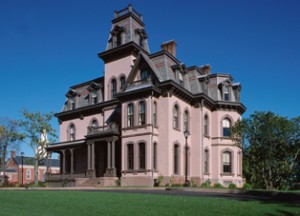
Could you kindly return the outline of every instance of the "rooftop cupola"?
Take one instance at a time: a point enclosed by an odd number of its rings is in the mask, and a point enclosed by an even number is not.
[[[129,4],[127,7],[119,11],[114,11],[114,18],[112,21],[112,26],[107,45],[106,50],[107,51],[123,45],[132,42],[136,43],[139,47],[143,49],[149,53],[149,49],[147,39],[147,34],[144,28],[145,24],[143,22],[142,15],[133,9],[132,5]]]

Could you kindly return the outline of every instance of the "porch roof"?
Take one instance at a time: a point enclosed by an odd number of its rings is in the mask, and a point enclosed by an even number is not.
[[[86,139],[79,139],[81,140],[70,141],[55,143],[53,143],[47,146],[47,151],[53,151],[66,148],[69,147],[71,148],[76,146],[81,145],[86,143]]]

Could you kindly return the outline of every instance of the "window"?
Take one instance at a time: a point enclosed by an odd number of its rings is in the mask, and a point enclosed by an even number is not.
[[[157,143],[154,143],[153,150],[153,169],[156,170],[157,168]]]
[[[184,131],[189,131],[189,114],[187,110],[184,112]]]
[[[223,159],[222,157],[223,163],[223,173],[231,173],[231,156],[232,158],[231,152],[227,151],[226,150],[223,154]]]
[[[144,39],[142,35],[141,34],[139,40],[139,44],[142,48],[144,45]]]
[[[141,80],[146,81],[147,80],[149,76],[149,72],[145,69],[142,69],[141,72]]]
[[[230,132],[231,125],[231,121],[227,118],[226,118],[222,121],[223,131],[223,136],[226,137],[230,137],[231,135],[231,130]]]
[[[74,124],[71,124],[70,127],[70,141],[74,141],[75,139],[75,128]]]
[[[74,110],[76,108],[75,101],[75,96],[71,96],[69,99],[69,108],[70,110]]]
[[[230,100],[229,93],[229,87],[227,86],[223,86],[223,100],[225,101],[229,101]]]
[[[179,174],[179,147],[180,146],[176,145],[174,147],[174,174]]]
[[[97,103],[98,101],[98,96],[97,91],[92,91],[91,96],[91,104],[93,105]]]
[[[173,109],[173,128],[178,129],[179,129],[178,127],[179,125],[179,121],[178,123],[179,117],[179,110],[177,105],[175,105]]]
[[[111,84],[111,94],[112,100],[114,98],[117,90],[116,80],[114,79],[112,79]]]
[[[209,173],[209,153],[208,149],[205,149],[204,154],[204,173]]]
[[[178,79],[179,83],[183,88],[184,84],[183,77],[181,72],[178,72],[178,76],[179,74]]]
[[[120,79],[120,90],[124,90],[125,86],[125,78],[123,75]]]
[[[157,127],[157,104],[158,103],[154,102],[153,107],[153,126],[156,127]]]
[[[144,125],[146,123],[145,120],[145,103],[146,102],[143,101],[139,102],[139,125]]]
[[[133,170],[134,168],[134,151],[133,144],[128,144],[127,147],[127,169],[129,170]]]
[[[94,128],[96,128],[100,125],[98,125],[98,122],[95,118],[92,122],[92,125],[90,125]]]
[[[205,136],[209,136],[209,120],[207,115],[205,115],[204,120],[204,134]]]
[[[122,40],[121,33],[118,33],[116,36],[116,45],[118,46],[122,45],[122,41],[121,38]]]
[[[146,168],[145,163],[145,143],[139,143],[139,169],[144,170]]]
[[[127,108],[127,126],[129,127],[133,127],[134,125],[134,108],[133,104],[129,104]]]
[[[31,179],[31,171],[32,170],[28,169],[26,171],[26,179]]]

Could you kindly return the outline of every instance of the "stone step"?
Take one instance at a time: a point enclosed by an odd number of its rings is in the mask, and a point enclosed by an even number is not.
[[[81,187],[91,187],[100,186],[100,179],[98,178],[80,178],[76,179],[76,186]]]

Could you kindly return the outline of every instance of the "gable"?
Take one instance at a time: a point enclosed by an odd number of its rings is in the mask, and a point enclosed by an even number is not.
[[[127,82],[129,86],[136,82],[143,81],[143,79],[146,77],[143,77],[146,72],[148,73],[149,77],[153,80],[161,82],[163,79],[159,72],[149,57],[144,54],[140,52],[138,58],[136,59],[133,67],[129,74]]]

